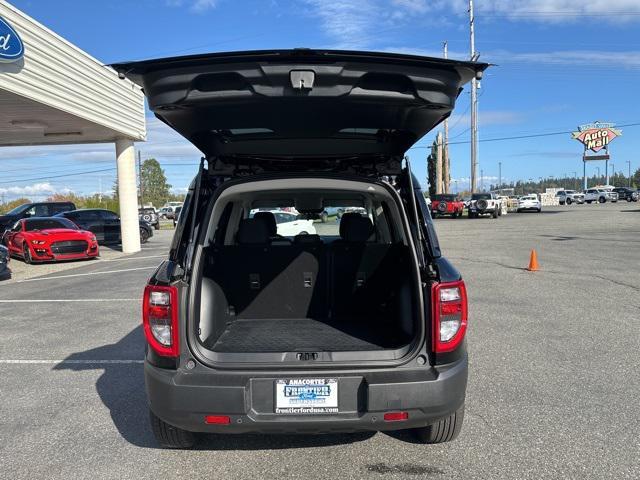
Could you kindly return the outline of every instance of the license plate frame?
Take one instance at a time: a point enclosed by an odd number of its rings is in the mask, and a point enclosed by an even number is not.
[[[332,414],[339,413],[338,392],[338,380],[335,378],[290,378],[288,379],[277,379],[274,383],[274,391],[275,395],[274,404],[274,409],[276,414],[310,415],[323,414]]]

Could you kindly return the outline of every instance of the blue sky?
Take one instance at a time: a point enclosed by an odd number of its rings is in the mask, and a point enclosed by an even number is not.
[[[480,140],[480,164],[487,185],[498,176],[498,162],[502,162],[502,176],[506,181],[577,173],[582,174],[581,147],[569,134],[508,141],[486,141],[496,138],[573,130],[579,124],[600,120],[624,124],[640,123],[640,0],[476,0],[476,47],[483,60],[497,64],[486,73],[479,96]],[[163,0],[57,1],[12,0],[11,3],[103,62],[159,57],[216,51],[302,47],[364,49],[440,55],[443,41],[447,39],[451,58],[467,58],[469,49],[466,0]],[[43,196],[55,190],[89,193],[112,187],[115,171],[59,177],[77,172],[115,167],[112,145],[86,145],[68,147],[6,148],[0,151],[0,166],[3,170],[0,191],[10,198],[23,193]],[[143,157],[154,156],[160,161],[176,191],[186,188],[195,170],[200,153],[148,114],[148,142],[139,144]],[[460,96],[450,127],[451,146],[452,174],[460,187],[467,185],[469,172],[469,128],[469,94],[467,88]],[[632,170],[640,168],[640,126],[628,126],[610,147],[616,171],[627,170],[626,160],[632,161]],[[424,179],[427,148],[414,148],[409,153],[417,174]],[[419,142],[417,146],[428,146],[434,139],[434,131]],[[588,173],[595,172],[596,163],[588,165]]]

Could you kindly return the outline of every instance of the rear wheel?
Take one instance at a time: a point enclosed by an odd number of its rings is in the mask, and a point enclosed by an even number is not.
[[[464,416],[464,405],[453,414],[446,418],[437,422],[437,423],[413,430],[418,440],[426,444],[432,444],[448,442],[456,439],[459,434],[462,427]]]
[[[592,202],[592,200],[587,200],[586,203],[591,204]]]
[[[140,228],[140,240],[141,244],[144,244],[148,241],[149,235],[145,228]]]
[[[32,258],[30,250],[27,244],[25,242],[23,245],[23,259],[26,264],[31,264],[32,262]]]
[[[156,439],[161,446],[167,448],[180,449],[184,449],[193,447],[196,441],[194,433],[182,429],[171,425],[165,422],[158,417],[150,410],[150,421],[153,433]]]
[[[603,197],[599,197],[598,202],[601,203],[605,203],[606,201],[607,200]]]
[[[492,216],[494,219],[498,218],[499,212],[498,214],[498,209],[496,208],[493,212]]]
[[[567,205],[571,205],[572,201],[571,198],[567,198],[566,203]],[[562,206],[562,203],[561,204]]]

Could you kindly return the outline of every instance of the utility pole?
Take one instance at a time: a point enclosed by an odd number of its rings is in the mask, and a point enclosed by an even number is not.
[[[502,183],[502,179],[501,168],[502,162],[499,162],[499,176],[498,189],[503,188],[501,187]]]
[[[449,137],[448,118],[444,120],[444,138],[443,161],[443,169],[444,189],[444,193],[449,193],[450,187],[450,162],[448,146],[449,142]],[[443,45],[443,55],[445,59],[448,59],[448,42],[444,40]]]
[[[138,150],[138,163],[139,181],[140,205],[141,209],[144,205],[143,198],[143,185],[142,180],[141,159],[141,152],[142,151]]]
[[[632,161],[628,160],[626,162],[628,165],[628,187],[631,188],[631,162]]]
[[[474,76],[471,83],[471,183],[471,189],[472,193],[475,192],[476,182],[476,171],[478,163],[477,158],[477,81]],[[474,14],[473,4],[473,0],[469,0],[470,39],[470,45],[471,61],[477,61],[477,54],[475,50]]]

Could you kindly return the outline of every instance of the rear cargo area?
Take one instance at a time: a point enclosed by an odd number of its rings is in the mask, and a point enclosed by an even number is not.
[[[205,251],[205,265],[201,288],[200,337],[202,344],[213,352],[226,353],[375,351],[400,348],[410,343],[414,334],[409,250],[407,246],[350,241],[341,239],[327,245],[315,236],[309,236],[310,243],[285,245],[249,244],[208,247]]]

